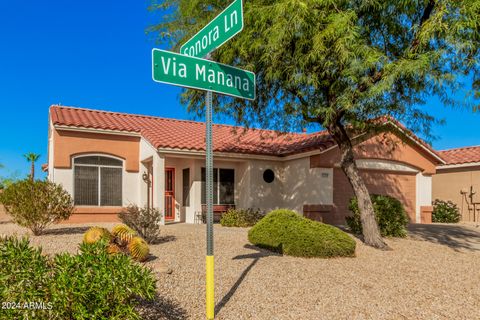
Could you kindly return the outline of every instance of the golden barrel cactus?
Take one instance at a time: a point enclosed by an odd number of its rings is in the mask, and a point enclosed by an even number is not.
[[[145,240],[140,237],[133,237],[129,243],[128,245],[128,249],[130,254],[132,258],[138,261],[142,262],[146,260],[149,254],[149,247]]]
[[[132,229],[124,224],[118,224],[120,225],[116,225],[112,230],[112,233],[116,240],[116,241],[119,245],[124,246],[130,243],[130,241],[138,234]]]
[[[115,254],[122,253],[122,249],[117,245],[114,243],[110,243],[107,248],[107,253],[111,255]]]
[[[83,237],[83,242],[88,244],[92,244],[97,242],[101,240],[104,240],[108,242],[111,240],[111,235],[109,231],[107,229],[99,227],[90,227],[85,233]]]

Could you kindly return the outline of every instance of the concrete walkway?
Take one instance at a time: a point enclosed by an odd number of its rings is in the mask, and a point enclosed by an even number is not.
[[[462,223],[458,224],[412,224],[408,226],[409,235],[412,239],[428,241],[444,245],[449,247],[457,251],[475,251],[480,252],[480,226],[477,224],[465,224]]]

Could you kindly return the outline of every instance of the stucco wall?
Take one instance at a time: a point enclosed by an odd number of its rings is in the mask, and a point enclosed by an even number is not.
[[[416,222],[419,223],[421,222],[421,207],[428,207],[432,205],[432,176],[423,175],[421,172],[416,175]]]
[[[281,208],[285,206],[284,201],[284,168],[282,163],[270,161],[254,160],[249,160],[245,168],[245,182],[239,190],[244,196],[241,202],[239,202],[239,207],[248,208],[257,208],[265,211],[269,211],[277,208]],[[275,175],[275,180],[271,183],[266,183],[263,178],[263,174],[266,169],[271,169]]]
[[[365,140],[354,147],[354,152],[356,160],[363,159],[373,159],[385,161],[392,161],[396,163],[405,164],[416,168],[426,174],[430,175],[435,173],[438,161],[424,151],[418,146],[408,141],[404,141],[395,135],[390,133],[378,135]],[[339,163],[340,155],[337,147],[326,153],[311,157],[311,163],[312,167],[333,167]]]
[[[284,168],[284,206],[303,214],[303,206],[306,204],[333,204],[333,168],[310,168],[310,158],[303,158],[286,162]]]
[[[88,153],[100,153],[113,155],[125,159],[125,171],[135,172],[139,172],[139,150],[140,138],[137,137],[95,133],[79,132],[59,130],[53,130],[55,149],[53,159],[55,168],[71,168],[72,165],[71,160],[72,155]]]
[[[448,201],[449,200],[457,204],[462,215],[462,220],[467,221],[473,221],[473,207],[467,204],[467,198],[469,203],[470,201],[469,195],[471,185],[476,193],[473,197],[473,202],[480,202],[480,167],[469,167],[465,168],[450,169],[446,170],[442,169],[437,170],[437,174],[433,176],[432,181],[433,188],[432,198]],[[461,194],[462,191],[467,194]]]

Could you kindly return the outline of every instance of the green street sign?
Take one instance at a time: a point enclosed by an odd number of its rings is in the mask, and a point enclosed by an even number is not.
[[[211,91],[236,97],[254,100],[256,95],[255,84],[255,74],[251,72],[208,60],[199,58],[191,57],[176,53],[159,49],[153,49],[152,52],[153,81],[196,89]]]
[[[236,0],[224,10],[180,48],[180,53],[193,57],[205,57],[206,55],[222,45],[238,33],[243,30],[243,5],[242,0]]]

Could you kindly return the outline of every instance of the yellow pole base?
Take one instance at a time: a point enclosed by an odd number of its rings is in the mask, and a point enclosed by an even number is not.
[[[214,309],[215,305],[214,298],[214,257],[213,255],[211,256],[206,256],[206,312],[207,320],[213,320],[214,318]]]

